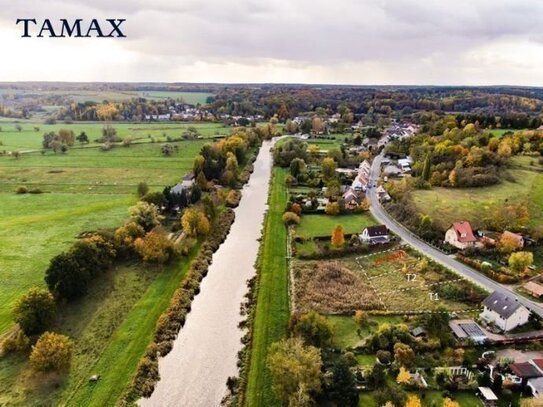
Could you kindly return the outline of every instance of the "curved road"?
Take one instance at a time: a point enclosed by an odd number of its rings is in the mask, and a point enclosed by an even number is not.
[[[367,196],[370,202],[370,210],[373,216],[381,223],[385,225],[405,242],[428,257],[450,269],[458,274],[490,292],[495,291],[507,293],[518,299],[519,302],[541,317],[543,317],[543,307],[540,305],[514,292],[511,288],[496,282],[482,274],[431,246],[416,236],[395,220],[383,209],[377,197],[375,188],[369,188],[367,192]],[[382,153],[373,160],[370,173],[369,181],[370,185],[376,185],[379,179],[380,174],[381,162],[383,158]]]

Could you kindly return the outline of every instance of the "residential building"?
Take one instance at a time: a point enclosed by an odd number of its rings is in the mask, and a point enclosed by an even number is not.
[[[525,283],[522,287],[527,291],[534,297],[539,299],[543,298],[543,286],[533,281],[528,281],[530,282]]]
[[[474,235],[471,227],[470,222],[464,221],[453,223],[447,231],[445,235],[445,242],[457,248],[461,249],[465,249],[469,247],[475,247],[477,243],[477,240]]]
[[[360,240],[364,243],[367,243],[371,245],[376,244],[384,244],[390,242],[390,238],[388,228],[384,225],[377,225],[371,226],[365,228],[359,236]]]
[[[531,312],[518,301],[519,300],[501,292],[495,291],[483,301],[484,310],[479,316],[486,322],[496,326],[505,332],[511,331],[511,330],[528,322]]]

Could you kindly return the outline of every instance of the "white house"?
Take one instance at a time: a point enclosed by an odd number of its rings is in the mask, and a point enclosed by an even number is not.
[[[361,242],[371,244],[369,245],[378,244],[382,244],[390,242],[390,238],[388,228],[384,225],[377,225],[373,226],[366,227],[363,231],[359,236]]]
[[[464,249],[469,247],[473,247],[477,245],[477,240],[474,235],[470,224],[466,221],[462,221],[453,223],[447,231],[445,235],[445,242],[455,247],[460,249]]]
[[[484,310],[480,315],[482,320],[495,325],[503,331],[507,332],[528,322],[531,312],[518,301],[519,300],[501,292],[495,291],[483,301]]]

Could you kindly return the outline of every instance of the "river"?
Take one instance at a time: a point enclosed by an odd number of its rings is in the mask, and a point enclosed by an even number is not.
[[[246,281],[256,274],[254,266],[257,256],[264,217],[267,207],[268,190],[272,167],[271,141],[264,141],[254,164],[254,171],[242,191],[243,195],[239,205],[235,210],[236,218],[225,241],[215,253],[208,273],[201,283],[200,293],[194,298],[191,309],[170,353],[159,360],[160,379],[151,398],[139,400],[139,404],[145,407],[218,406],[227,392],[226,381],[228,377],[237,375],[237,353],[242,348],[241,339],[243,332],[237,327],[241,319],[240,306],[247,291]]]

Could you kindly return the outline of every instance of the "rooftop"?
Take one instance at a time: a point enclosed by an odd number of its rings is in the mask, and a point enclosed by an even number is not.
[[[502,317],[506,319],[512,315],[522,306],[517,299],[511,297],[504,293],[495,291],[483,301],[483,305],[492,311],[496,312]]]

